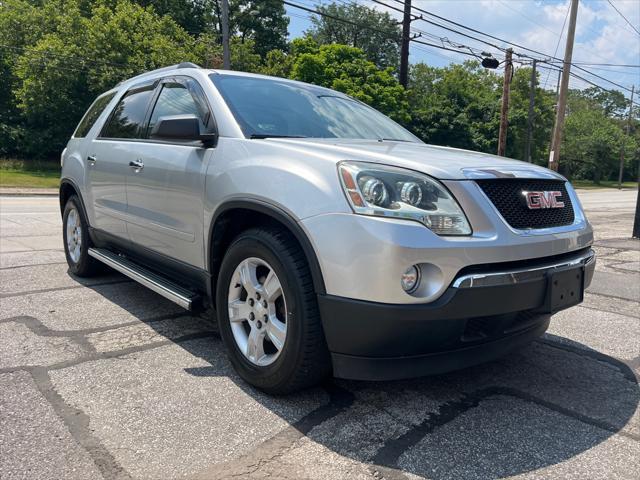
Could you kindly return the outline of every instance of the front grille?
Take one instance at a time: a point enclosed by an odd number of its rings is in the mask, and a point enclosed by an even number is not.
[[[557,180],[531,179],[497,179],[475,180],[510,226],[517,229],[536,229],[569,225],[574,222],[574,210],[563,181]],[[564,203],[564,207],[556,208],[528,209],[523,193],[527,191],[560,191],[562,195],[557,199]]]

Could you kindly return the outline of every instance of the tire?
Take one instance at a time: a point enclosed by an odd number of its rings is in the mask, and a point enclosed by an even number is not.
[[[88,223],[79,199],[75,194],[67,200],[63,213],[63,240],[66,259],[71,273],[80,277],[88,277],[96,275],[102,271],[100,262],[88,255],[88,249],[92,246],[88,228]]]
[[[217,284],[216,299],[219,330],[228,352],[230,360],[239,375],[250,384],[270,394],[287,394],[317,384],[331,372],[330,356],[327,348],[309,268],[304,255],[294,238],[286,231],[268,228],[247,230],[236,237],[226,252],[221,266]],[[262,342],[262,357],[255,353],[261,349],[257,347],[251,357],[250,338],[260,323],[260,315],[250,322],[248,315],[261,313],[267,298],[269,315],[263,316],[264,321],[263,328],[270,329],[258,343]],[[255,266],[255,277],[264,296],[259,298],[259,293],[250,294],[241,278],[240,271],[248,271]],[[275,291],[271,270],[276,275],[281,294],[272,304],[269,290]],[[284,323],[286,334],[281,350],[277,347],[281,337],[270,332],[280,333]],[[248,306],[251,299],[257,300],[255,308]],[[241,341],[246,333],[247,339],[246,349]],[[237,314],[235,308],[236,304],[240,306]]]

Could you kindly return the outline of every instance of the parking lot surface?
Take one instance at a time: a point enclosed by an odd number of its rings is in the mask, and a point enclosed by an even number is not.
[[[596,230],[597,270],[583,304],[555,315],[548,333],[530,346],[494,362],[450,374],[398,382],[373,383],[330,380],[315,389],[285,397],[269,397],[242,383],[228,362],[214,325],[203,316],[194,316],[115,272],[91,279],[73,278],[67,271],[62,245],[60,213],[56,197],[0,197],[0,479],[211,479],[246,478],[311,479],[344,478],[352,479],[573,478],[579,479],[640,478],[640,241],[630,239],[637,191],[596,190],[580,192],[581,199]]]

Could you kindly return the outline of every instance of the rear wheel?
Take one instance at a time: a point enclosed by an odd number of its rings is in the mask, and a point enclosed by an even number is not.
[[[325,341],[310,273],[306,260],[299,246],[288,232],[274,229],[251,229],[239,235],[226,252],[221,266],[216,294],[219,328],[233,365],[243,379],[256,387],[273,394],[284,394],[310,386],[318,382],[330,373],[330,360]]]
[[[91,245],[88,229],[88,225],[79,201],[77,196],[73,195],[66,202],[63,214],[63,237],[65,253],[69,269],[73,274],[82,277],[87,277],[95,275],[100,272],[101,267],[98,261],[88,255],[88,250]]]

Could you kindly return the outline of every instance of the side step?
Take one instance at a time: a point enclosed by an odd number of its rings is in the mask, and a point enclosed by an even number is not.
[[[192,310],[193,306],[200,298],[198,294],[192,291],[186,289],[122,256],[105,249],[90,248],[88,251],[89,255],[157,293],[188,310]]]

